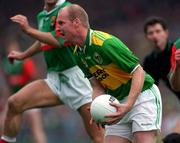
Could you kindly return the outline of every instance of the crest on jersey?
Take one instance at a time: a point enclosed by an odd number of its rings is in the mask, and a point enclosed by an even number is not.
[[[93,56],[93,58],[98,64],[102,64],[103,62],[103,60],[100,54],[96,52],[95,52]]]
[[[51,19],[51,26],[55,26],[54,25],[56,21],[56,17],[54,16],[52,16]]]

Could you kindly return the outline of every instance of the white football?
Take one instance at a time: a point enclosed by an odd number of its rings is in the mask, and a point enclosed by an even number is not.
[[[91,104],[90,111],[92,117],[96,122],[97,123],[101,123],[109,119],[110,118],[105,117],[105,115],[110,114],[116,112],[116,108],[110,105],[109,103],[119,103],[119,101],[114,97],[110,95],[104,94],[102,95],[101,95],[95,98]]]

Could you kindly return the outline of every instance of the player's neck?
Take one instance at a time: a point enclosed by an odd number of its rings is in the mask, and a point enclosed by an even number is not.
[[[77,38],[77,42],[79,46],[84,47],[84,46],[86,43],[85,44],[88,32],[88,29],[86,28],[82,28],[79,32],[79,36]]]
[[[162,43],[162,44],[158,46],[158,50],[161,52],[165,50],[167,43],[168,42],[166,42]]]
[[[47,12],[48,12],[52,10],[55,8],[56,4],[46,4],[46,8]]]

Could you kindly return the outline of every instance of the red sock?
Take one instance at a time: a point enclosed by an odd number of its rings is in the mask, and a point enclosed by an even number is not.
[[[0,139],[0,143],[9,143],[5,141],[1,139]]]

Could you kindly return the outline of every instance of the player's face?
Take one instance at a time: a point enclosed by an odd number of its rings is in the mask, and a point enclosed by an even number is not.
[[[161,48],[161,46],[166,44],[168,39],[168,30],[164,30],[162,26],[163,25],[161,25],[158,23],[153,25],[148,26],[146,36],[148,40],[154,43],[157,48]]]
[[[74,24],[74,22],[69,19],[68,14],[66,10],[62,10],[59,15],[57,19],[58,23],[58,28],[55,30],[59,30],[63,39],[66,41],[73,42],[74,36],[75,38],[77,31],[76,33],[76,28]]]

